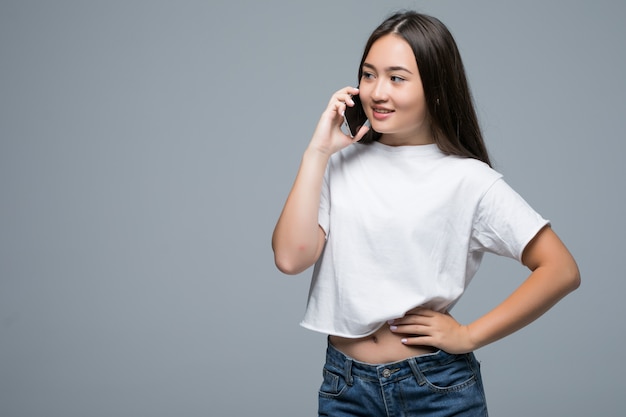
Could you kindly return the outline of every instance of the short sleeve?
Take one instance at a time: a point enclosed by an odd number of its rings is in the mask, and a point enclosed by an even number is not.
[[[527,245],[543,227],[550,223],[540,215],[516,192],[502,179],[497,179],[483,196],[477,208],[473,227],[470,251],[476,251],[489,252],[515,259],[521,262],[523,251]]]
[[[329,232],[330,218],[330,202],[329,179],[329,168],[327,167],[323,180],[320,198],[320,204],[318,212],[318,224],[322,227],[327,237]]]

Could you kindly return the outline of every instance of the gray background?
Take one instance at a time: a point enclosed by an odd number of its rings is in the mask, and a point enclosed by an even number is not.
[[[495,168],[554,226],[575,256],[583,274],[583,286],[529,328],[478,351],[493,416],[622,416],[626,411],[623,394],[624,282],[624,115],[626,111],[625,3],[621,1],[314,1],[0,1],[0,416],[315,416],[325,337],[299,328],[308,290],[310,270],[295,277],[282,276],[273,266],[270,235],[317,119],[333,91],[355,82],[357,66],[366,37],[389,12],[406,6],[438,16],[448,25],[460,45]],[[491,308],[525,278],[526,271],[513,261],[489,257],[454,314],[465,323]]]

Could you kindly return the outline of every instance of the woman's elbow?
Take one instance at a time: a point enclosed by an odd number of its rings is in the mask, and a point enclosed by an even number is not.
[[[559,263],[554,265],[554,276],[558,278],[558,282],[563,296],[572,292],[579,288],[581,284],[581,278],[580,271],[573,257],[568,252],[568,256]]]
[[[315,263],[316,257],[305,248],[301,247],[295,252],[291,250],[279,250],[274,247],[274,261],[277,268],[283,273],[290,275],[296,275],[306,270]]]
[[[289,275],[296,275],[304,271],[316,263],[323,249],[325,241],[322,234],[316,242],[291,242],[285,243],[284,241],[272,240],[272,247],[274,254],[274,261],[277,268],[282,272]]]
[[[577,265],[572,258],[571,264],[567,270],[568,281],[568,285],[569,293],[579,288],[581,284],[581,278],[580,271]]]
[[[290,275],[296,275],[304,271],[307,268],[291,260],[286,257],[280,257],[275,254],[274,259],[275,264],[278,270],[285,274]]]

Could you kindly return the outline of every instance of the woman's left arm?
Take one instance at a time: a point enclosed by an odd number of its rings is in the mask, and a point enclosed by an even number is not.
[[[463,353],[472,351],[509,335],[530,323],[547,311],[561,299],[580,286],[580,274],[575,260],[551,227],[545,226],[526,247],[521,260],[532,272],[528,278],[507,298],[495,308],[469,325],[461,325],[450,315],[420,308],[408,312],[404,317],[390,322],[391,330],[397,333],[408,335],[402,342],[408,345],[422,345],[433,346],[451,353]]]

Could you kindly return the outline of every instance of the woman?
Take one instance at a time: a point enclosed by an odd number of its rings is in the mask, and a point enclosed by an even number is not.
[[[413,12],[393,14],[374,31],[366,45],[359,70],[359,88],[345,87],[333,95],[302,158],[298,175],[275,228],[272,242],[276,265],[284,273],[297,274],[315,264],[303,326],[329,335],[324,377],[319,396],[319,416],[447,415],[484,416],[488,413],[478,364],[472,351],[517,331],[537,318],[581,283],[576,262],[547,222],[502,180],[502,176],[492,169],[477,120],[460,55],[451,33],[438,19]],[[485,251],[514,258],[529,268],[531,274],[507,299],[472,323],[462,326],[449,313],[476,272]],[[357,94],[372,127],[362,126],[353,138],[341,132],[345,108],[354,106]]]

